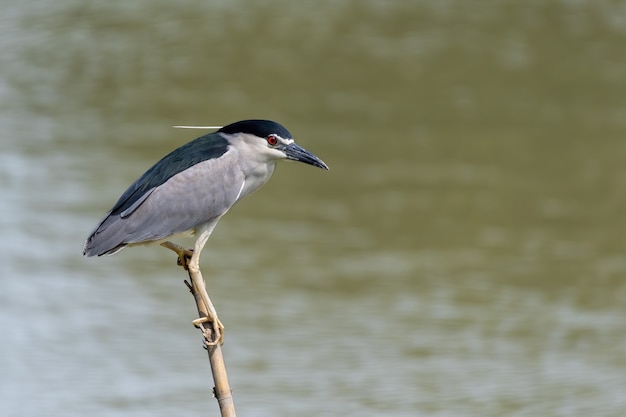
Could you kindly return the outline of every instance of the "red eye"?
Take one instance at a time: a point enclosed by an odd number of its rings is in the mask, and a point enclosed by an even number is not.
[[[278,140],[276,136],[274,135],[269,135],[267,138],[267,143],[272,146],[274,146],[278,144]]]

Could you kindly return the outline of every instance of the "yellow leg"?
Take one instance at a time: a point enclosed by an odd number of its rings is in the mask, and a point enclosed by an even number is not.
[[[196,319],[192,321],[195,327],[200,328],[205,336],[205,345],[210,346],[223,343],[224,326],[218,318],[216,310],[207,293],[205,283],[199,267],[199,255],[214,226],[202,231],[198,237],[194,250],[187,249],[179,245],[169,241],[161,243],[162,246],[175,252],[178,254],[178,264],[182,266],[188,272],[193,284],[197,290],[207,311],[207,316]],[[213,331],[211,337],[205,332],[204,323],[210,323]]]
[[[184,248],[184,247],[169,241],[164,241],[160,245],[177,253],[178,257],[178,265],[182,266],[186,270],[188,270],[188,264],[193,255],[194,251],[191,249]]]

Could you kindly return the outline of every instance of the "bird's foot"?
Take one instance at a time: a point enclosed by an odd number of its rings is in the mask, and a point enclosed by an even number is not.
[[[195,327],[199,328],[202,332],[204,337],[204,346],[206,350],[211,346],[219,345],[223,345],[224,327],[220,320],[216,317],[212,319],[208,317],[202,317],[192,321]],[[205,325],[205,323],[210,323],[211,328],[209,330]]]
[[[161,243],[161,247],[162,246],[175,252],[178,256],[177,262],[180,267],[181,265],[185,270],[189,270],[188,269],[189,262],[193,254],[193,249],[188,249],[184,247],[169,241]]]

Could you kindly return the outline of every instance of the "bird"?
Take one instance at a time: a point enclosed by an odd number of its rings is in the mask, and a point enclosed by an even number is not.
[[[200,254],[219,221],[236,203],[264,185],[274,172],[276,162],[283,160],[297,161],[326,170],[328,166],[317,156],[296,144],[290,132],[282,125],[271,120],[251,119],[236,122],[199,137],[177,148],[162,158],[129,186],[91,232],[84,243],[83,254],[88,257],[114,254],[126,247],[157,243],[178,253],[179,259],[190,273],[198,273]],[[170,241],[174,236],[195,236],[194,249],[186,249]]]

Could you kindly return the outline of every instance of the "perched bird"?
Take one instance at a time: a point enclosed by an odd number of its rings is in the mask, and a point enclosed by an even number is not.
[[[113,254],[127,246],[151,243],[158,243],[179,253],[179,257],[190,256],[187,266],[190,271],[198,271],[200,253],[221,217],[238,201],[260,188],[272,175],[277,161],[285,159],[299,161],[327,170],[327,165],[318,157],[296,144],[288,130],[278,123],[267,120],[243,120],[221,128],[214,132],[200,137],[176,149],[164,157],[148,170],[128,188],[90,234],[84,245],[83,254],[89,256]],[[196,235],[193,251],[184,249],[167,240],[176,235]]]

